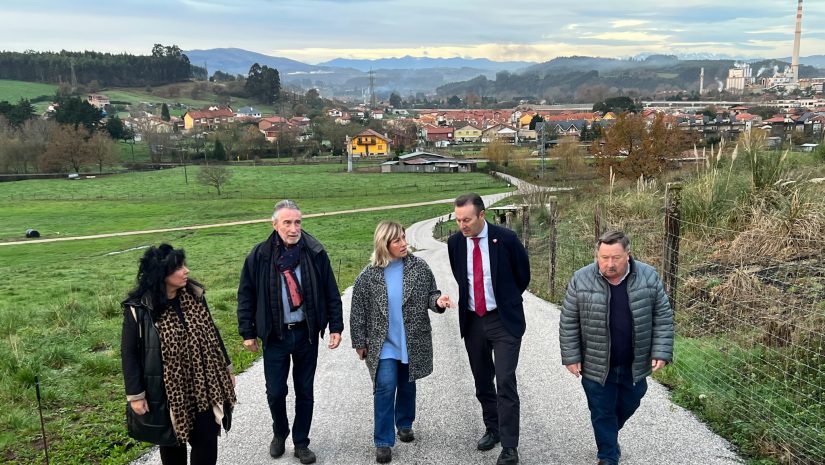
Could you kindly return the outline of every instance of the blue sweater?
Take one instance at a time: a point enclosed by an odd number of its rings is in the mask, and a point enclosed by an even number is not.
[[[407,344],[402,311],[403,285],[403,260],[397,259],[390,262],[384,270],[384,275],[387,286],[389,319],[389,326],[387,336],[381,349],[380,359],[394,359],[399,360],[403,363],[409,363],[407,349]]]

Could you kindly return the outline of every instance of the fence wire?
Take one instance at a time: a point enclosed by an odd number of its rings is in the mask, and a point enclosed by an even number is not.
[[[679,265],[676,284],[670,295],[674,304],[677,337],[673,364],[660,379],[673,388],[674,399],[692,410],[724,436],[736,443],[744,455],[770,458],[783,464],[808,465],[825,463],[825,281],[825,241],[820,237],[779,237],[776,231],[753,228],[744,232],[683,222],[678,251],[667,249],[664,231],[664,210],[653,218],[617,218],[607,211],[591,221],[568,221],[557,223],[555,285],[550,287],[550,258],[549,216],[541,208],[536,208],[531,216],[529,247],[535,288],[540,295],[559,303],[574,270],[593,262],[597,221],[601,231],[617,228],[629,234],[633,258],[655,266],[663,277],[664,255],[675,251]],[[512,228],[521,234],[521,221],[513,221]],[[757,244],[779,244],[768,249]]]

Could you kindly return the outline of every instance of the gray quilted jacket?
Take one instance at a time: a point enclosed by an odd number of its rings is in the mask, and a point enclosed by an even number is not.
[[[582,363],[582,375],[591,380],[604,384],[609,368],[610,351],[609,310],[609,285],[599,272],[595,262],[576,271],[568,285],[560,318],[559,334],[562,365]],[[671,362],[673,351],[673,313],[662,282],[653,266],[631,259],[627,285],[630,308],[633,319],[633,338],[634,356],[632,368],[634,382],[639,382],[651,373],[651,360],[656,359]]]
[[[424,377],[433,372],[433,355],[432,332],[428,309],[442,314],[445,309],[440,309],[436,302],[442,293],[436,288],[435,279],[427,263],[422,259],[411,254],[404,258],[403,273],[402,310],[408,350],[410,382]],[[382,346],[387,337],[389,325],[387,286],[384,277],[384,269],[368,264],[356,279],[353,289],[350,318],[350,328],[353,348],[367,348],[366,362],[374,384]]]

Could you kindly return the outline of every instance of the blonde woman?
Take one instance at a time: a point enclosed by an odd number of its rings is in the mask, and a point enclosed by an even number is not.
[[[396,433],[403,443],[415,440],[412,427],[415,416],[416,380],[429,375],[433,369],[433,349],[428,309],[440,313],[453,306],[449,297],[438,290],[431,270],[425,261],[409,253],[404,229],[398,222],[385,221],[378,224],[374,234],[374,248],[370,261],[357,278],[354,286],[350,320],[353,346],[361,359],[365,360],[374,386],[374,439],[377,463],[391,462]]]

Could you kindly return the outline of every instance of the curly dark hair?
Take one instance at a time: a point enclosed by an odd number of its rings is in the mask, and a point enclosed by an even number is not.
[[[153,319],[157,319],[165,310],[167,306],[167,298],[165,278],[173,273],[179,268],[184,265],[186,260],[184,249],[174,249],[171,245],[163,243],[157,247],[153,246],[149,247],[140,260],[136,281],[136,287],[128,293],[127,301],[140,301],[148,297],[151,303],[150,313]]]

